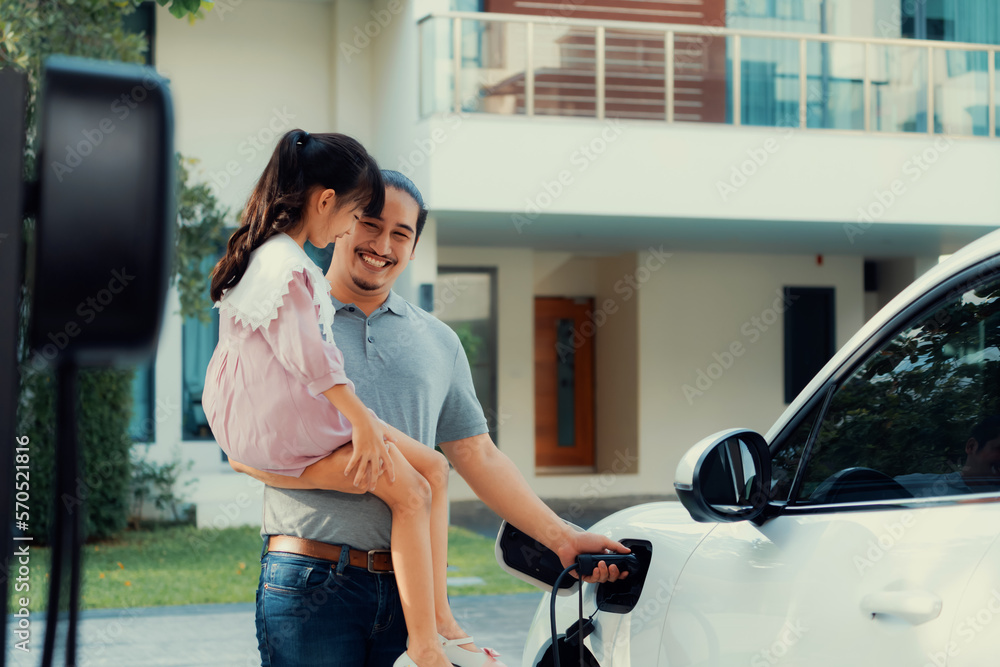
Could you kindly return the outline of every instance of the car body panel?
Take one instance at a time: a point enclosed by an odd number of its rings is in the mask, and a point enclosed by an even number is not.
[[[586,644],[601,664],[619,667],[648,667],[650,656],[655,656],[659,650],[663,625],[663,618],[682,568],[699,543],[716,527],[712,524],[696,524],[679,502],[661,502],[641,505],[618,512],[595,524],[590,530],[619,540],[633,537],[651,541],[653,553],[652,563],[636,608],[630,614],[598,613],[601,622],[597,630],[587,638]],[[527,667],[534,666],[551,642],[549,617],[550,595],[546,594],[538,607],[525,645],[523,664]],[[578,596],[557,597],[557,630],[561,634],[578,619]],[[587,584],[583,589],[585,614],[589,616],[596,608],[596,586]]]
[[[660,667],[718,666],[767,667],[777,664],[817,667],[842,665],[846,647],[864,647],[864,659],[853,664],[876,665],[923,665],[927,654],[947,644],[961,599],[973,572],[1000,531],[996,504],[931,506],[917,510],[905,507],[875,511],[837,512],[779,516],[760,527],[748,522],[720,525],[700,544],[682,572],[666,620]],[[940,598],[940,611],[909,621],[889,612],[900,608],[884,602],[919,598]],[[683,637],[685,641],[674,644],[669,637]]]
[[[938,646],[931,646],[924,663],[938,667],[945,663],[948,667],[978,667],[1000,663],[1000,645],[996,639],[1000,632],[1000,536],[998,536],[980,562],[969,582],[954,614],[955,620],[949,640]],[[992,508],[992,520],[994,525],[1000,524],[1000,499],[992,498],[989,504]]]

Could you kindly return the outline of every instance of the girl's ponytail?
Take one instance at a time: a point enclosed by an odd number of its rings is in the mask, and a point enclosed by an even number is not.
[[[228,241],[226,252],[213,271],[210,295],[214,303],[222,299],[223,291],[238,284],[248,266],[252,252],[275,234],[294,230],[300,223],[302,210],[312,189],[317,186],[336,190],[339,207],[349,204],[362,204],[367,215],[380,216],[384,198],[384,186],[379,168],[374,160],[356,140],[341,134],[311,134],[297,128],[285,134],[280,140],[248,200],[239,226]]]

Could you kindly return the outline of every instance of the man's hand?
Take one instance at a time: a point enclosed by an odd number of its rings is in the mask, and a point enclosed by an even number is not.
[[[624,554],[630,553],[630,549],[619,543],[605,536],[588,532],[575,532],[555,550],[564,568],[576,562],[577,556],[581,554],[601,554],[607,552],[612,552]],[[593,571],[583,578],[584,583],[598,583],[613,582],[628,576],[628,572],[620,573],[616,565],[608,566],[603,560]],[[571,576],[577,576],[575,572]]]

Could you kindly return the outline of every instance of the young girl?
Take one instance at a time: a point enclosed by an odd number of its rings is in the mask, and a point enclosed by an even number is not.
[[[332,338],[334,310],[325,276],[303,251],[306,240],[321,248],[350,232],[361,214],[379,216],[386,191],[378,166],[357,141],[339,134],[311,134],[295,129],[281,139],[249,199],[244,215],[213,275],[211,296],[220,310],[220,337],[208,370],[202,405],[221,448],[235,461],[260,470],[298,477],[317,488],[359,493],[370,492],[386,502],[392,512],[391,552],[409,637],[408,649],[396,661],[394,667],[502,666],[488,650],[468,651],[472,639],[447,640],[436,632],[454,635],[458,626],[447,604],[446,569],[447,538],[446,463],[444,457],[379,420],[357,397],[343,369],[343,357]]]

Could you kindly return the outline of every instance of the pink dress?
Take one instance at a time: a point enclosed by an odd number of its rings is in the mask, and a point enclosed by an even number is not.
[[[254,252],[246,273],[237,286],[226,291],[217,306],[220,310],[219,342],[207,369],[203,407],[216,440],[230,458],[257,469],[298,477],[305,468],[351,440],[352,425],[321,393],[338,384],[353,385],[344,373],[342,352],[333,344],[331,328],[333,308],[326,278],[298,245],[285,234],[275,235]]]

